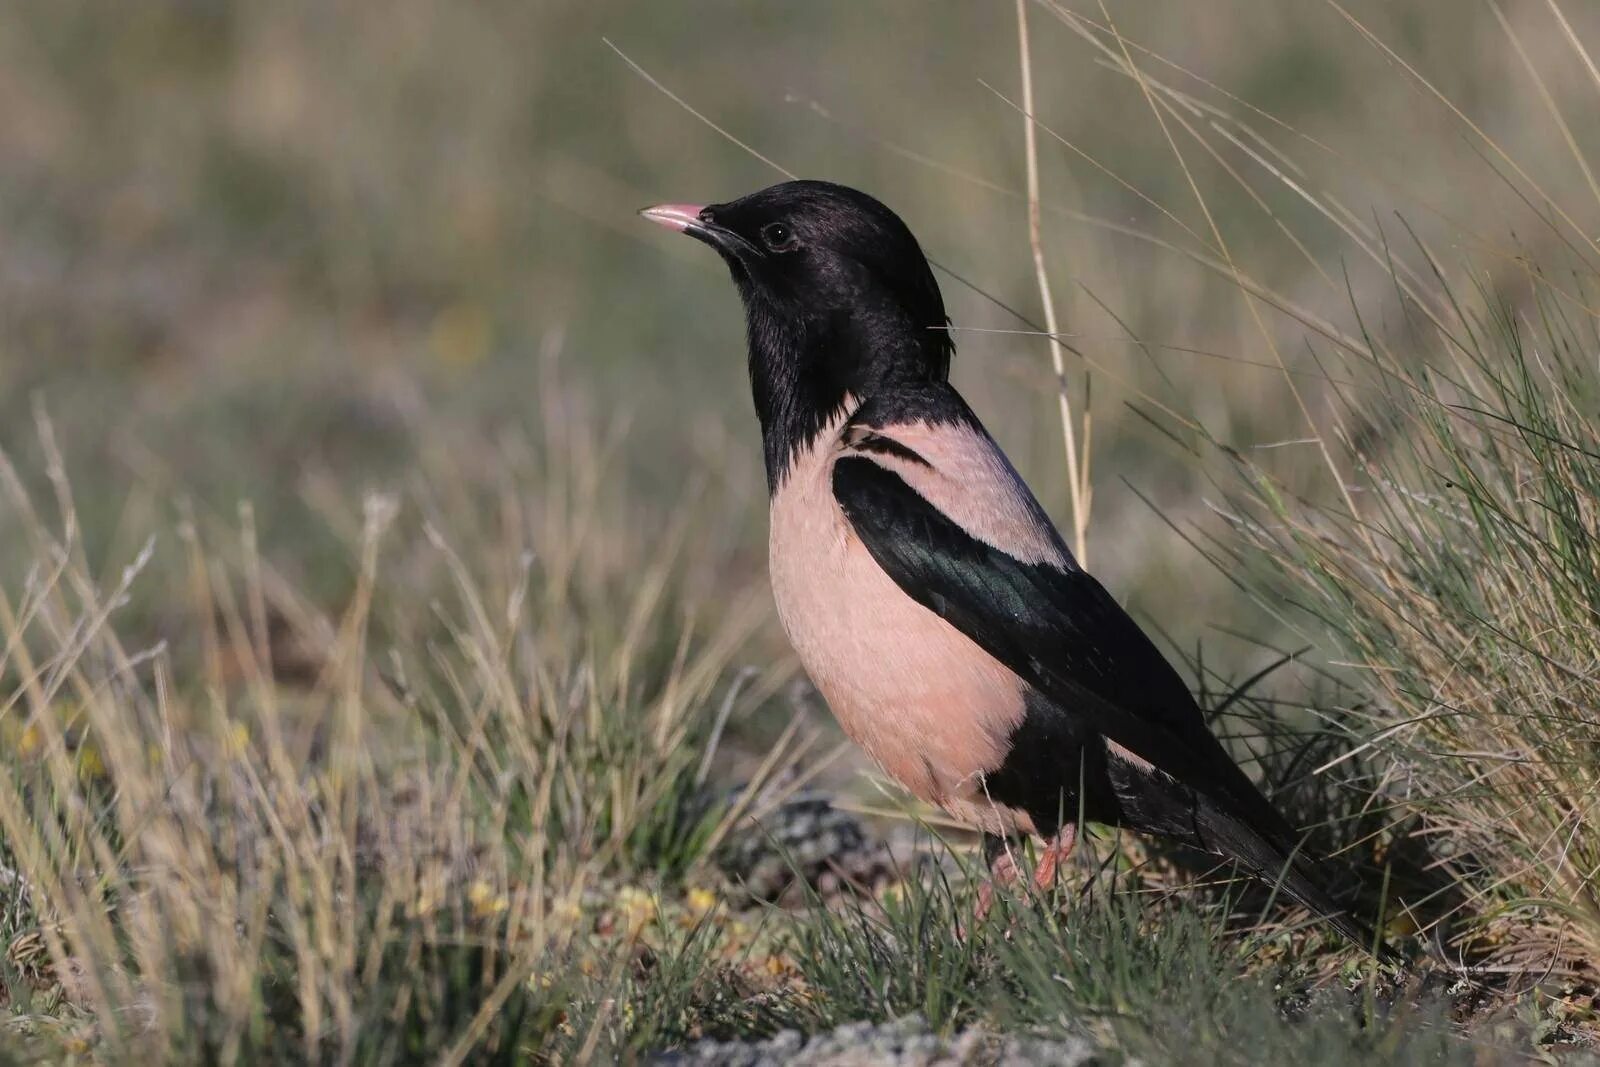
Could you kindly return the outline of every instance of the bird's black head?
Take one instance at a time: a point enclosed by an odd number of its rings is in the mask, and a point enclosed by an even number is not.
[[[644,210],[644,216],[710,244],[727,263],[746,309],[752,389],[765,440],[769,484],[775,489],[796,450],[807,446],[850,397],[860,402],[910,384],[947,380],[953,347],[940,291],[918,242],[901,220],[878,200],[845,186],[819,181],[789,181],[720,205],[664,205]]]

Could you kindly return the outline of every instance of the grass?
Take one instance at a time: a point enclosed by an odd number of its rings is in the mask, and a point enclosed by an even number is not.
[[[1127,1056],[1179,1063],[1251,1063],[1297,1055],[1328,1063],[1466,1062],[1471,1054],[1437,1009],[1381,1008],[1362,998],[1359,970],[1346,975],[1348,982],[1286,1012],[1281,987],[1295,982],[1291,967],[1277,974],[1251,974],[1250,954],[1209,914],[1171,899],[1152,898],[1137,874],[1102,877],[1047,907],[1008,908],[1004,915],[950,951],[951,931],[970,917],[972,896],[942,883],[920,886],[871,915],[855,910],[807,923],[796,946],[811,963],[805,972],[819,1006],[807,1022],[814,1027],[857,1018],[893,1018],[915,1012],[945,1030],[977,1022],[1004,1033],[1063,1039],[1091,1035],[1097,1044]]]
[[[718,851],[737,822],[768,819],[800,784],[812,735],[792,726],[741,773],[747,788],[729,793],[711,772],[728,720],[760,714],[783,690],[788,670],[742,671],[764,591],[705,605],[675,580],[695,539],[688,511],[605,549],[583,533],[623,502],[606,491],[595,437],[576,437],[565,461],[493,471],[487,497],[462,486],[446,527],[425,481],[405,500],[371,496],[353,543],[355,584],[344,612],[325,619],[280,581],[256,551],[248,509],[232,524],[195,523],[108,572],[85,561],[63,463],[49,464],[50,511],[4,466],[6,500],[41,561],[0,604],[7,745],[0,798],[4,842],[7,1029],[26,1056],[204,1062],[298,1058],[363,1063],[623,1060],[704,1037],[750,1037],[916,1015],[947,1036],[974,1026],[1044,1039],[1078,1037],[1125,1055],[1189,1062],[1257,1062],[1260,1055],[1319,1056],[1318,1062],[1484,1062],[1451,1020],[1448,1000],[1397,995],[1395,981],[1249,886],[1122,838],[1093,839],[1051,901],[1009,901],[973,930],[972,854],[932,840],[887,888],[823,899],[809,888],[796,908],[754,903],[717,868]],[[1334,782],[1298,773],[1344,734],[1321,727],[1290,729],[1280,700],[1196,662],[1228,731],[1301,823],[1322,816],[1318,840],[1337,840],[1364,826],[1359,773]],[[185,617],[155,646],[125,643],[117,619],[133,592],[152,580],[185,591]],[[1512,1047],[1536,1048],[1530,1025],[1517,1025]],[[1313,703],[1333,709],[1349,691],[1333,687]]]
[[[1108,1061],[1454,1063],[1546,1061],[1593,1039],[1600,938],[1596,820],[1600,279],[1587,158],[1591,16],[1561,7],[1440,20],[1429,2],[1221,7],[1204,33],[1118,5],[1033,3],[1024,154],[1002,81],[927,121],[915,78],[1015,71],[1017,39],[990,14],[929,13],[884,31],[844,9],[746,32],[709,18],[693,34],[643,7],[620,29],[566,11],[402,0],[391,9],[52,9],[0,27],[0,102],[19,147],[0,172],[0,216],[15,241],[0,268],[7,322],[0,383],[0,1058],[28,1062],[624,1062],[693,1043],[918,1017],[934,1032],[1085,1041]],[[761,493],[736,370],[698,354],[733,342],[737,324],[689,312],[728,294],[608,231],[670,185],[732,192],[765,173],[707,163],[661,98],[587,69],[590,30],[607,32],[655,71],[646,42],[705,64],[664,78],[771,157],[793,164],[849,149],[835,177],[887,189],[943,260],[1008,298],[1037,289],[1064,336],[1039,340],[954,281],[945,285],[963,332],[962,384],[1055,509],[1074,499],[1092,559],[1183,659],[1215,727],[1415,966],[1387,971],[1226,867],[1107,832],[1090,834],[1068,879],[973,926],[974,850],[921,811],[862,819],[894,847],[853,869],[806,852],[789,800],[808,787],[864,804],[770,617],[760,545]],[[728,101],[726,87],[801,69],[788,49],[863,81],[864,111]],[[1096,393],[1080,396],[1066,354],[1094,369]],[[787,891],[769,887],[773,854],[797,869]],[[1058,409],[1075,435],[1064,487]],[[1181,537],[1116,485],[1121,472]]]
[[[674,590],[676,538],[627,556],[626,572],[606,572],[604,551],[576,552],[603,481],[575,466],[504,511],[484,510],[508,540],[478,540],[481,556],[461,558],[442,529],[384,497],[369,498],[356,547],[355,587],[342,615],[322,619],[278,582],[256,552],[247,512],[224,550],[196,525],[180,530],[175,552],[144,551],[110,588],[98,584],[83,556],[67,482],[53,466],[58,524],[51,525],[6,466],[6,502],[41,561],[0,604],[8,747],[0,804],[8,881],[6,993],[15,1030],[70,1049],[91,1030],[98,1055],[206,1062],[288,1057],[398,1063],[538,1046],[560,1015],[561,996],[529,979],[568,953],[587,892],[623,871],[651,870],[662,884],[681,884],[748,804],[700,797],[716,719],[771,695],[773,675],[726,694],[730,665],[751,630],[753,598],[724,602],[700,625]],[[158,645],[133,648],[118,635],[117,616],[130,591],[157,574],[186,592],[186,620]],[[277,676],[291,637],[312,650],[297,685]],[[597,601],[627,605],[621,615],[583,613]],[[791,756],[780,742],[771,769]]]
[[[1362,744],[1386,756],[1375,792],[1396,797],[1402,814],[1418,819],[1463,896],[1453,913],[1452,940],[1488,939],[1495,956],[1522,966],[1589,967],[1600,949],[1600,904],[1594,889],[1600,854],[1592,812],[1597,798],[1593,744],[1600,728],[1596,625],[1600,618],[1600,542],[1596,538],[1600,479],[1594,321],[1543,275],[1530,272],[1523,306],[1455,303],[1454,332],[1441,327],[1413,340],[1406,361],[1382,350],[1366,404],[1346,400],[1340,422],[1361,427],[1339,437],[1338,465],[1348,472],[1359,510],[1294,501],[1262,477],[1254,479],[1237,515],[1263,585],[1344,648],[1371,698]],[[1583,301],[1596,279],[1574,274]],[[1424,345],[1435,353],[1426,362],[1413,356]]]

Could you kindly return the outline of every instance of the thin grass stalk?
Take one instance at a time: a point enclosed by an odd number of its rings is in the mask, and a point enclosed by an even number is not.
[[[1024,153],[1026,177],[1029,241],[1035,276],[1045,320],[1047,339],[1056,386],[1069,483],[1074,551],[1079,565],[1087,567],[1087,532],[1090,519],[1088,493],[1090,474],[1088,463],[1089,431],[1087,394],[1084,415],[1084,458],[1080,466],[1074,417],[1065,367],[1065,358],[1043,245],[1040,198],[1040,187],[1032,71],[1027,18],[1028,0],[1017,0],[1016,8],[1024,126]]]

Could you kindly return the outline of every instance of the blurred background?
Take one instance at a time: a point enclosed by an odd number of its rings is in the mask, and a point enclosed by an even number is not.
[[[647,534],[687,500],[711,509],[716,536],[738,544],[744,582],[764,568],[763,493],[737,301],[716,258],[633,217],[649,202],[728,199],[781,178],[640,77],[603,38],[705,115],[786,169],[865,188],[901,212],[933,257],[994,297],[942,278],[959,341],[955,378],[1061,523],[1068,498],[1047,348],[1024,325],[995,301],[1041,322],[1027,239],[1015,11],[1008,2],[820,0],[804,4],[391,0],[57,2],[13,6],[0,23],[0,444],[30,483],[45,477],[36,414],[49,413],[97,565],[120,567],[149,529],[191,512],[229,516],[252,500],[263,553],[309,595],[334,605],[349,590],[361,490],[405,487],[431,451],[448,447],[462,477],[517,459],[511,439],[540,443],[528,465],[565,463],[553,425],[596,425],[605,480],[623,502],[613,516]],[[1503,177],[1514,170],[1409,72],[1425,76],[1559,203],[1590,195],[1545,99],[1585,138],[1593,133],[1594,89],[1547,3],[1460,4],[1449,0],[1214,0],[1204,6],[1075,1],[1031,6],[1047,251],[1064,327],[1094,366],[1091,566],[1144,617],[1160,619],[1180,646],[1217,642],[1213,658],[1248,665],[1267,655],[1217,628],[1273,635],[1260,613],[1164,520],[1211,529],[1212,471],[1187,418],[1227,444],[1315,484],[1320,466],[1278,360],[1288,365],[1314,418],[1332,418],[1326,380],[1341,364],[1332,336],[1264,304],[1248,307],[1222,258],[1337,334],[1383,326],[1391,282],[1380,262],[1383,246],[1434,242],[1477,264],[1479,284],[1515,295],[1518,261],[1500,248],[1560,240]],[[1112,19],[1144,73],[1175,92],[1182,118],[1158,122],[1141,86],[1073,26],[1072,12],[1093,25]],[[1370,239],[1365,251],[1271,170],[1342,206]],[[1563,13],[1580,38],[1600,41],[1600,7],[1570,2]],[[1086,363],[1073,359],[1072,386],[1081,401]]]

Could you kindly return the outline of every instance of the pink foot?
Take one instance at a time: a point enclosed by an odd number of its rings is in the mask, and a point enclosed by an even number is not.
[[[1008,845],[995,859],[990,868],[990,877],[979,889],[974,915],[975,922],[981,924],[987,916],[992,908],[996,891],[1004,888],[1015,882],[1019,874],[1013,849]]]
[[[1054,887],[1060,865],[1066,862],[1074,850],[1077,836],[1077,826],[1073,823],[1067,823],[1060,828],[1057,834],[1044,848],[1036,865],[1034,873],[1034,886],[1042,892]]]
[[[1061,865],[1069,858],[1075,847],[1077,835],[1077,825],[1069,823],[1061,827],[1055,836],[1045,844],[1033,871],[1033,886],[1041,892],[1053,889]],[[974,912],[974,922],[981,924],[992,909],[996,893],[1015,882],[1019,876],[1015,850],[1009,844],[993,861],[990,868],[990,877],[979,889]]]

